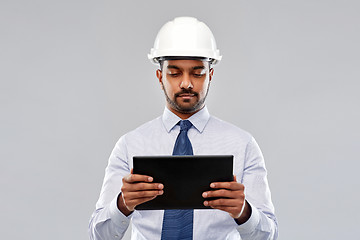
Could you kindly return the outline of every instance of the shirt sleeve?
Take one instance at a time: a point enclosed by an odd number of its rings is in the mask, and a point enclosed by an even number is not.
[[[91,240],[96,240],[121,239],[128,228],[132,215],[126,216],[117,208],[117,199],[121,191],[123,177],[130,173],[130,171],[127,159],[125,138],[122,136],[116,144],[109,158],[108,166],[106,167],[104,180],[99,198],[96,204],[96,208],[91,217],[89,224],[89,234]]]
[[[247,202],[249,203],[252,209],[252,213],[248,221],[238,226],[237,228],[243,240],[264,240],[277,239],[278,235],[278,225],[276,220],[274,207],[271,200],[271,195],[267,178],[267,172],[263,156],[259,147],[254,138],[252,138],[246,147],[244,171],[242,182],[245,187],[245,194]]]

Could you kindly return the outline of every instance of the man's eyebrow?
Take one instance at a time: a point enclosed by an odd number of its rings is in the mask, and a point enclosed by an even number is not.
[[[180,69],[178,66],[174,65],[168,65],[167,68],[170,69],[171,68],[176,69]]]
[[[193,67],[193,70],[201,69],[205,69],[205,66],[197,66]]]

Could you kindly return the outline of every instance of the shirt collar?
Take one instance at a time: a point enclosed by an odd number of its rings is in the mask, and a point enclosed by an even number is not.
[[[198,112],[193,115],[189,118],[188,119],[199,132],[202,133],[210,117],[210,115],[206,106]],[[182,119],[172,112],[166,107],[165,108],[162,116],[162,120],[165,127],[168,132],[170,132],[176,125]]]

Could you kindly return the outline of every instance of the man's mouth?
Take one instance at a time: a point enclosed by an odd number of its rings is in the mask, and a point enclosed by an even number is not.
[[[180,97],[185,99],[189,99],[193,97],[197,96],[197,93],[191,92],[181,92],[183,93],[179,93],[175,94],[175,97]]]
[[[195,96],[195,94],[190,94],[186,93],[188,94],[180,94],[179,97],[184,98],[190,98]]]

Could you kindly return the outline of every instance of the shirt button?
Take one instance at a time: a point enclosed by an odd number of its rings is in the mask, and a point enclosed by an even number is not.
[[[122,221],[122,224],[126,225],[128,223],[126,221]]]
[[[117,238],[120,236],[116,235],[113,237]]]

